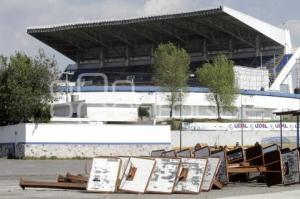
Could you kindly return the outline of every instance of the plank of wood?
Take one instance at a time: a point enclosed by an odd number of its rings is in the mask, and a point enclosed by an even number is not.
[[[87,185],[86,183],[78,183],[60,182],[40,181],[27,180],[23,178],[20,178],[20,184],[19,182],[20,187],[24,190],[26,188],[42,188],[59,189],[68,189],[81,190],[85,190]]]
[[[266,167],[260,166],[256,167],[238,167],[228,168],[228,173],[250,173],[263,172],[267,172],[267,171]]]
[[[60,175],[58,176],[57,181],[58,182],[63,182],[78,183],[87,183],[88,179],[88,177],[79,175],[72,175],[74,174],[67,173],[66,176]]]
[[[213,184],[212,188],[215,189],[222,189],[224,186],[216,177],[213,182]]]

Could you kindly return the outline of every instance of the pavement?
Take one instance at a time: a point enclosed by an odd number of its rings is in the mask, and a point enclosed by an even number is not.
[[[228,185],[221,190],[213,190],[209,192],[203,192],[198,195],[178,194],[167,195],[149,194],[110,194],[88,193],[85,191],[48,189],[36,189],[30,188],[23,190],[18,186],[20,177],[24,177],[28,179],[39,180],[50,180],[55,181],[59,173],[60,174],[66,174],[66,172],[77,174],[79,173],[84,174],[87,169],[88,171],[91,164],[91,160],[14,160],[0,159],[0,198],[3,199],[39,199],[46,198],[73,199],[92,198],[103,199],[107,198],[112,199],[116,198],[129,199],[147,198],[152,199],[160,198],[161,199],[169,198],[180,199],[198,198],[209,199],[217,198],[232,199],[259,199],[300,198],[300,184],[285,186],[279,185],[268,188],[265,184],[249,183],[232,183]]]

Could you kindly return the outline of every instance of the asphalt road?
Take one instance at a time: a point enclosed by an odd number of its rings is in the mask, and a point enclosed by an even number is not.
[[[143,198],[151,198],[155,199],[159,197],[160,199],[169,198],[181,199],[186,198],[208,198],[206,199],[215,198],[237,199],[239,198],[244,199],[263,198],[261,199],[269,198],[273,199],[282,198],[299,198],[300,194],[300,184],[289,186],[274,186],[270,188],[267,187],[263,184],[258,184],[254,183],[248,184],[244,183],[230,184],[221,190],[213,190],[207,193],[201,193],[198,195],[176,194],[170,195],[146,194],[142,195],[134,194],[108,194],[88,193],[84,191],[63,190],[45,189],[31,189],[33,188],[22,190],[19,186],[19,178],[22,176],[28,179],[41,180],[56,180],[58,174],[65,174],[67,171],[75,174],[81,173],[85,173],[86,167],[88,168],[92,161],[70,160],[12,160],[0,159],[0,199],[17,199],[22,198],[26,199],[51,198],[69,199],[94,198],[101,199],[107,198],[111,199],[118,198],[128,199]]]

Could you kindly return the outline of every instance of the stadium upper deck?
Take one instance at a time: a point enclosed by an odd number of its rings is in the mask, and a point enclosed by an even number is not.
[[[191,56],[191,71],[216,55],[222,53],[234,60],[235,64],[244,66],[253,67],[263,66],[270,67],[273,75],[278,75],[285,64],[289,60],[292,46],[289,31],[271,25],[240,12],[227,7],[218,7],[220,8],[185,13],[130,19],[122,20],[91,22],[28,28],[28,33],[76,62],[76,66],[71,66],[66,69],[75,71],[74,79],[81,73],[88,72],[103,72],[108,74],[109,80],[124,79],[131,77],[137,82],[141,82],[145,84],[151,84],[151,67],[148,67],[153,64],[153,53],[155,48],[161,43],[172,42],[186,49]]]

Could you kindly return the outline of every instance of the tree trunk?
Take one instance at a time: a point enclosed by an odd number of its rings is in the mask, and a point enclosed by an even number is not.
[[[216,103],[217,107],[217,114],[218,116],[217,120],[220,121],[221,121],[221,118],[220,107],[219,103]]]
[[[171,105],[170,108],[170,117],[172,120],[173,114],[173,105]]]
[[[217,116],[218,116],[217,120],[220,121],[221,121],[221,114],[220,105],[219,98],[216,94],[215,96],[215,98],[217,109]]]

